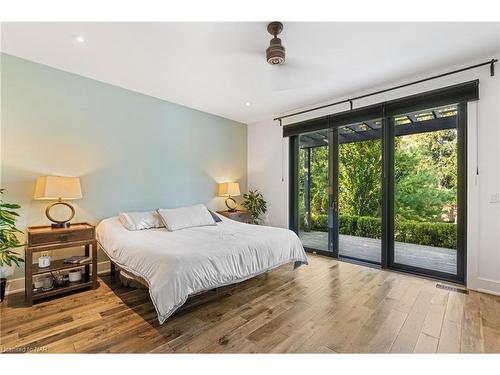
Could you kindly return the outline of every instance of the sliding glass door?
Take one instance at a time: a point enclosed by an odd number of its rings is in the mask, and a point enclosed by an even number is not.
[[[381,264],[382,212],[382,159],[383,153],[381,120],[371,120],[338,127],[338,142],[333,145],[337,163],[333,167],[336,171],[334,175],[338,185],[337,195],[338,201],[338,210],[337,214],[338,230],[334,234],[338,239],[338,257],[377,264]]]
[[[331,153],[329,138],[332,132],[329,128],[324,130],[299,135],[298,146],[298,176],[298,228],[299,236],[305,248],[333,255],[334,248],[333,239],[333,213],[331,209],[331,186],[332,176],[330,159]]]
[[[382,212],[382,133],[381,120],[372,120],[298,135],[297,179],[298,195],[298,234],[305,248],[313,251],[370,263],[381,264]]]
[[[313,125],[324,129],[292,135],[290,139],[290,227],[297,232],[306,249],[322,254],[460,282],[465,281],[466,167],[466,103],[432,107],[376,119],[350,123],[344,120],[337,124],[334,118],[317,120]]]
[[[393,183],[394,223],[393,242],[394,246],[389,249],[389,266],[395,268],[427,274],[448,279],[463,279],[463,263],[464,257],[463,228],[459,227],[464,209],[465,187],[465,161],[464,157],[465,137],[465,104],[451,105],[398,115],[391,119],[391,124],[394,128],[394,170]]]

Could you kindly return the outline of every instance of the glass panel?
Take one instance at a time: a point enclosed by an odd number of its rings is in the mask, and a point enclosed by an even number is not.
[[[405,115],[416,120],[412,125],[401,126],[395,125],[395,239],[394,262],[428,270],[438,271],[455,275],[457,270],[457,140],[456,106],[441,107]]]
[[[357,124],[353,124],[339,128],[339,217],[339,256],[381,264],[381,247],[382,225],[381,215],[382,197],[382,133],[380,119]],[[345,131],[346,128],[354,130],[354,134]]]
[[[299,236],[304,246],[312,249],[326,251],[331,251],[329,238],[328,217],[329,193],[329,161],[328,138],[328,130],[299,135],[299,205],[298,209],[299,215]]]

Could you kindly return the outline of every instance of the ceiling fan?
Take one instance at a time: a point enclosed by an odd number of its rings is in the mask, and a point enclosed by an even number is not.
[[[281,39],[276,36],[281,33],[283,29],[283,23],[276,21],[268,23],[267,30],[273,37],[270,42],[270,46],[266,50],[266,54],[267,62],[272,65],[282,65],[285,61],[285,49],[282,45]]]
[[[280,91],[300,88],[309,85],[313,82],[318,82],[322,77],[321,72],[310,63],[306,64],[300,62],[301,59],[295,57],[286,60],[285,48],[282,44],[282,40],[277,36],[284,30],[283,22],[275,21],[267,24],[267,31],[274,37],[270,40],[270,44],[266,51],[266,59],[269,64],[274,66],[269,68],[269,80],[272,87],[276,90]],[[297,50],[294,55],[297,56]]]

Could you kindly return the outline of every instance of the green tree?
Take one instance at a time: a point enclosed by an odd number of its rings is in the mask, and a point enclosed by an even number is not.
[[[382,167],[382,149],[380,140],[371,140],[369,141],[343,144],[339,145],[339,209],[341,214],[376,217],[380,216],[381,203]]]
[[[328,147],[317,147],[312,149],[311,150],[311,210],[314,215],[328,214],[328,198],[329,200],[328,191],[329,177],[328,164]]]
[[[442,221],[443,210],[447,207],[454,213],[456,204],[456,130],[446,130],[399,137],[395,139],[395,210],[397,219],[438,222]]]
[[[315,147],[310,149],[310,199],[311,215],[316,217],[319,215],[326,215],[328,211],[328,180],[329,176],[328,163],[328,148],[324,146],[322,147]],[[299,219],[300,229],[304,229],[305,223],[305,174],[306,176],[305,160],[307,149],[300,149],[299,154],[299,164],[298,168],[299,174]]]

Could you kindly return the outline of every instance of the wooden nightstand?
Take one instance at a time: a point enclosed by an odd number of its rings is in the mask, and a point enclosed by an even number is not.
[[[251,221],[251,215],[249,211],[243,210],[238,210],[234,212],[232,212],[225,210],[227,211],[217,211],[217,213],[222,215],[228,218],[239,222],[246,223],[250,223]]]
[[[25,251],[25,293],[27,302],[30,306],[36,300],[90,287],[94,289],[98,287],[97,278],[97,242],[95,238],[95,227],[87,223],[76,223],[67,228],[59,228],[55,229],[50,226],[42,226],[28,227],[27,232],[28,242]],[[85,252],[85,256],[90,256],[90,249],[92,246],[92,260],[78,264],[66,264],[63,259],[59,260],[53,260],[50,266],[45,268],[39,268],[38,264],[33,264],[33,253],[76,247],[84,246]],[[83,267],[85,272],[82,276],[82,280],[78,282],[74,282],[62,287],[55,287],[51,290],[33,292],[33,276],[56,271],[66,270]],[[89,269],[92,264],[92,271]]]

